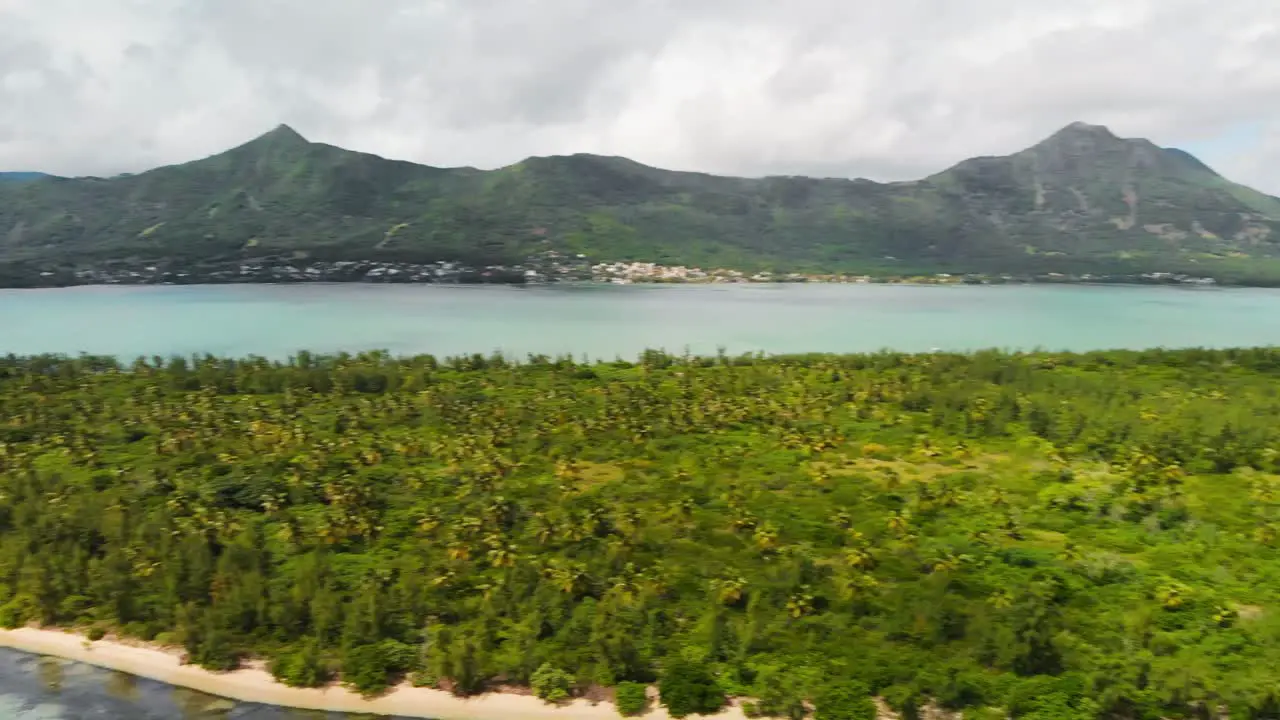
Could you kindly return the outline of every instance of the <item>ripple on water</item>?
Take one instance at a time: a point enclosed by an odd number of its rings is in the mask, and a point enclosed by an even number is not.
[[[172,687],[171,697],[182,713],[184,718],[192,720],[218,720],[231,717],[230,713],[237,708],[237,704],[233,701],[181,687]]]
[[[38,661],[38,675],[41,682],[47,690],[54,692],[61,690],[64,680],[64,661],[54,657],[40,657]]]
[[[116,698],[132,702],[136,702],[141,697],[138,685],[139,678],[122,672],[108,671],[109,673],[104,683],[104,687],[108,694]]]
[[[22,697],[3,692],[0,696],[0,717],[9,720],[71,720],[66,713],[66,708],[59,704],[43,702],[34,704],[29,702]]]

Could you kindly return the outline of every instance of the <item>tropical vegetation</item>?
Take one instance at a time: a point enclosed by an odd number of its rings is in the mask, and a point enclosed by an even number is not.
[[[910,718],[930,704],[978,717],[1049,718],[1276,717],[1280,696],[1280,349],[1097,352],[686,357],[650,352],[633,361],[583,363],[566,358],[315,356],[303,352],[290,360],[196,358],[0,357],[0,621],[96,629],[185,648],[189,661],[220,670],[260,656],[282,682],[306,687],[337,679],[370,694],[402,680],[468,694],[524,683],[550,702],[615,686],[623,712],[643,711],[646,685],[655,685],[672,716],[708,712],[737,695],[758,715],[835,720],[871,718],[873,694]]]

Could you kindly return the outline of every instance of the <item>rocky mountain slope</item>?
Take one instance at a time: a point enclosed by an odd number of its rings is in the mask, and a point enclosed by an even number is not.
[[[737,178],[655,169],[623,158],[586,155],[535,157],[501,169],[435,168],[310,142],[286,126],[213,157],[116,178],[46,178],[24,183],[0,183],[0,266],[76,268],[107,261],[202,264],[258,257],[511,263],[546,250],[582,253],[594,260],[642,260],[666,263],[815,271],[1090,272],[1225,267],[1280,257],[1280,200],[1228,181],[1188,154],[1143,140],[1118,138],[1104,127],[1074,122],[1031,148],[1008,156],[974,158],[919,181],[894,183],[798,177]]]

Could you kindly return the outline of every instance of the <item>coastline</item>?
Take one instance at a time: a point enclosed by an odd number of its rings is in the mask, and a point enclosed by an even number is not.
[[[0,646],[28,653],[59,657],[239,701],[313,710],[390,715],[441,720],[614,720],[621,717],[612,703],[605,701],[594,703],[580,698],[555,706],[530,695],[490,693],[463,699],[443,690],[413,687],[406,682],[379,696],[368,699],[335,683],[322,688],[292,688],[278,682],[266,670],[262,661],[250,661],[240,669],[228,672],[213,672],[194,665],[182,665],[180,652],[155,646],[129,644],[107,639],[90,642],[86,636],[61,630],[26,627],[0,631]],[[718,720],[746,720],[746,715],[736,703],[714,716]],[[652,702],[649,711],[641,716],[645,720],[668,720],[669,716],[664,708]]]

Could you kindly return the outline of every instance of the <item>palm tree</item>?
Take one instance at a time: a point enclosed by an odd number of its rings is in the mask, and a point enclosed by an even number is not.
[[[1155,593],[1155,599],[1160,603],[1162,607],[1168,610],[1175,610],[1181,607],[1187,600],[1190,590],[1186,585],[1175,581],[1167,584],[1159,588]]]
[[[901,537],[905,537],[911,531],[911,515],[909,511],[905,510],[898,510],[891,513],[886,522],[888,529]]]
[[[1007,609],[1013,605],[1014,599],[1011,593],[1008,590],[1002,589],[994,592],[987,598],[987,602],[997,609]]]
[[[581,592],[587,580],[586,568],[582,563],[555,558],[544,570],[544,575],[563,593],[575,595]]]
[[[815,609],[814,604],[815,599],[808,585],[803,585],[789,597],[786,606],[788,614],[793,618],[799,618],[812,613]]]
[[[868,573],[855,570],[843,572],[837,575],[835,581],[837,591],[843,597],[850,600],[871,594],[880,587],[879,581]]]
[[[717,601],[724,605],[735,605],[743,598],[747,584],[744,578],[738,576],[736,577],[714,579],[710,582],[712,590],[716,597]]]
[[[934,559],[930,565],[931,572],[937,574],[948,574],[954,572],[960,568],[962,564],[967,563],[973,559],[967,555],[960,555],[958,556],[951,552],[947,552],[941,556]]]
[[[848,567],[859,570],[868,570],[875,567],[875,560],[869,548],[863,547],[854,547],[845,551],[844,557],[845,563]]]
[[[616,599],[618,603],[624,606],[633,606],[641,593],[640,576],[632,563],[627,563],[619,575],[611,579],[611,586],[608,592],[609,596]]]
[[[778,545],[779,535],[778,529],[772,522],[766,522],[754,530],[753,537],[754,543],[759,550],[764,551],[768,551],[776,549]]]

